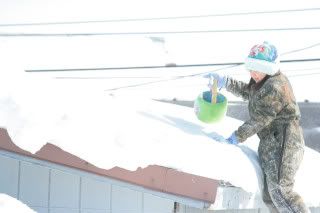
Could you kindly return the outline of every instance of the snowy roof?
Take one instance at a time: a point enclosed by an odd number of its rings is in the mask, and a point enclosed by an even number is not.
[[[208,201],[214,203],[216,190],[211,190],[217,187],[217,180],[223,180],[248,192],[260,195],[262,184],[262,173],[260,169],[256,152],[258,141],[256,137],[251,138],[243,144],[236,146],[226,144],[220,141],[240,125],[241,121],[226,116],[220,123],[206,124],[197,119],[192,108],[160,102],[151,99],[152,95],[161,97],[160,92],[172,95],[178,91],[185,90],[184,95],[193,95],[194,91],[186,90],[188,84],[196,85],[198,93],[203,88],[204,80],[200,78],[184,81],[159,85],[147,86],[143,88],[116,90],[100,89],[108,87],[115,87],[127,82],[119,82],[115,85],[110,86],[107,82],[87,81],[71,79],[40,79],[36,78],[23,78],[18,82],[24,87],[12,87],[7,83],[7,92],[2,89],[1,103],[1,126],[6,128],[12,140],[18,147],[39,158],[105,175],[109,175],[120,179],[171,193]],[[318,180],[320,174],[314,174],[314,166],[320,163],[320,154],[308,149],[303,164],[297,175],[296,190],[302,194],[307,203],[314,205],[320,205],[317,197],[315,188],[320,188]],[[165,189],[156,183],[151,183],[143,179],[151,173],[153,178],[157,180],[154,174],[163,174],[163,172],[172,175],[172,179],[167,182],[170,186]],[[188,181],[197,179],[188,192],[175,179],[184,177],[184,175],[191,175],[184,180]],[[56,153],[67,158],[57,159]],[[170,93],[170,89],[175,87],[178,89]]]
[[[44,148],[54,147],[79,158],[97,167],[108,171],[115,167],[132,171],[154,165],[172,169],[212,180],[224,180],[249,192],[259,193],[261,186],[261,174],[256,153],[258,141],[255,136],[239,146],[232,146],[218,142],[223,137],[227,137],[243,122],[227,116],[219,123],[208,125],[197,120],[192,108],[163,103],[155,100],[184,100],[193,101],[202,91],[206,90],[207,80],[202,77],[205,73],[216,72],[247,81],[249,76],[242,66],[184,67],[155,69],[103,70],[88,70],[65,72],[25,72],[25,69],[48,68],[69,68],[101,66],[127,66],[127,64],[142,65],[141,58],[144,63],[157,64],[161,63],[161,57],[147,57],[153,49],[145,38],[120,38],[102,39],[78,38],[72,41],[62,38],[40,39],[1,39],[5,51],[0,52],[2,59],[1,68],[4,72],[0,79],[0,126],[6,129],[15,145],[32,154],[46,153]],[[315,87],[318,83],[320,75],[315,71],[319,66],[319,61],[304,63],[283,63],[280,68],[290,79],[298,102],[320,102],[320,98]],[[132,45],[143,49],[137,56],[134,52],[120,54],[129,54],[125,62],[111,53],[118,48],[96,48],[102,43],[108,45],[116,41],[119,46],[124,40],[126,45]],[[247,53],[239,51],[236,57],[227,58],[229,51],[211,51],[216,53],[209,56],[220,62],[224,60],[239,60]],[[92,51],[76,52],[74,48],[63,48],[67,52],[59,51],[59,46],[69,47],[78,44],[103,51],[93,57],[89,56]],[[291,53],[292,58],[314,58],[318,46]],[[306,156],[312,163],[304,164],[309,173],[319,160],[318,155],[310,150]],[[311,189],[305,185],[317,183],[316,175],[310,175],[308,183],[297,182],[297,188]],[[222,91],[231,103],[240,100],[229,93]],[[307,46],[301,40],[300,46],[282,48],[282,52]],[[236,43],[243,47],[239,49],[247,51],[246,44],[235,40],[231,46]],[[306,195],[312,200],[314,190]],[[32,50],[29,54],[22,54],[25,49]],[[203,62],[201,57],[196,57],[195,62]],[[188,62],[176,60],[178,64]],[[216,44],[219,40],[209,40]],[[75,54],[75,58],[65,56]],[[199,199],[207,199],[200,195]],[[284,59],[291,59],[285,55]],[[150,58],[158,61],[146,60]],[[44,57],[41,52],[47,53]],[[244,177],[239,175],[239,169],[241,173]],[[189,57],[183,56],[184,60]]]
[[[191,198],[198,200],[202,200],[211,203],[215,202],[218,184],[219,181],[199,176],[156,165],[151,165],[144,168],[139,167],[134,171],[130,171],[119,167],[115,167],[108,169],[99,168],[92,164],[70,153],[66,152],[60,148],[52,144],[48,143],[42,147],[39,151],[34,154],[21,149],[12,142],[5,129],[0,129],[0,149],[20,154],[26,156],[59,164],[107,177],[112,178],[131,183],[155,190],[168,193]]]

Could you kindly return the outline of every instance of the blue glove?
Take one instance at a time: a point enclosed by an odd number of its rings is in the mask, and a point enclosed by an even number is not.
[[[235,132],[233,132],[231,136],[228,138],[227,137],[227,141],[230,145],[231,144],[235,145],[239,143],[237,138],[235,134]]]
[[[221,89],[226,87],[226,85],[227,77],[225,76],[220,76],[219,74],[215,73],[211,73],[209,74],[204,76],[204,77],[209,78],[209,82],[208,86],[211,90],[213,86],[213,80],[216,80],[217,81],[217,85],[218,89]]]

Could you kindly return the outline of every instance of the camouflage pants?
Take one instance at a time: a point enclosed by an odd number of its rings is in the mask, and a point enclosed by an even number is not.
[[[265,177],[265,185],[263,195],[263,199],[265,203],[268,207],[270,211],[270,212],[275,213],[279,212],[282,213],[305,213],[309,212],[302,199],[298,194],[293,191],[292,192],[292,187],[285,187],[279,184],[272,181]]]
[[[293,191],[294,177],[299,167],[303,157],[304,151],[304,142],[301,133],[296,124],[290,124],[277,129],[276,134],[272,133],[260,141],[259,150],[259,156],[264,174],[264,186],[263,199],[269,208],[271,212],[290,213],[304,213],[309,212],[301,197]]]

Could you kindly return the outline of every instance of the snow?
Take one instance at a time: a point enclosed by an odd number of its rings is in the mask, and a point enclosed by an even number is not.
[[[14,80],[3,79],[1,86],[2,95],[0,99],[0,114],[1,126],[6,128],[14,143],[23,149],[35,153],[47,142],[51,143],[101,168],[108,169],[116,166],[131,170],[155,164],[206,177],[225,181],[242,188],[247,192],[260,194],[262,183],[262,174],[256,153],[258,140],[256,136],[250,138],[243,144],[236,146],[224,143],[224,138],[228,137],[242,122],[227,116],[222,121],[212,124],[206,124],[198,120],[192,108],[160,102],[152,99],[174,96],[181,100],[179,93],[195,97],[203,90],[206,90],[206,80],[201,75],[184,79],[167,81],[134,88],[126,88],[115,90],[108,89],[124,83],[120,78],[118,82],[113,78],[113,85],[109,85],[107,80],[77,79],[53,78],[47,75],[42,76],[21,72],[24,74],[16,74]],[[320,154],[307,148],[303,165],[297,176],[296,190],[305,197],[307,204],[320,205],[317,194],[320,189],[319,181],[320,173],[314,173],[315,166],[320,164]],[[133,84],[138,79],[128,80],[127,85]],[[220,92],[227,94],[224,90]]]
[[[227,116],[221,122],[214,124],[205,124],[197,120],[192,108],[163,103],[153,99],[171,100],[175,99],[192,101],[206,88],[207,80],[202,77],[205,73],[214,72],[231,76],[237,79],[247,81],[249,76],[242,66],[230,67],[226,66],[152,69],[52,72],[25,72],[25,70],[40,69],[119,67],[134,66],[163,65],[168,62],[183,64],[241,62],[253,44],[267,40],[275,44],[283,55],[282,59],[318,58],[319,48],[319,31],[315,30],[311,32],[307,31],[255,32],[179,35],[159,35],[165,42],[162,47],[147,36],[73,37],[0,37],[0,127],[6,128],[14,143],[23,149],[35,153],[47,142],[51,143],[101,168],[108,169],[117,166],[131,170],[153,164],[161,165],[210,178],[227,181],[252,193],[259,193],[262,182],[262,175],[256,153],[258,142],[256,135],[243,144],[235,146],[223,143],[223,138],[228,137],[242,122]],[[265,28],[297,27],[316,26],[319,13],[315,12],[306,13],[291,13],[289,27],[286,14],[272,14],[274,21],[267,15],[260,15],[255,22],[249,17],[238,17],[237,22],[233,21],[235,17],[226,20],[222,17],[211,19],[201,25],[196,20],[171,22],[161,21],[156,23],[134,24],[105,24],[61,26],[3,27],[2,32],[41,32],[45,33],[96,32],[139,30],[205,30],[208,25],[215,29],[230,29],[238,27],[238,23],[250,23],[250,28],[258,28],[263,23]],[[75,9],[73,0],[63,7],[56,3],[47,8],[47,3],[39,4],[35,2],[26,5],[15,2],[1,6],[2,23],[71,21],[80,20],[104,20],[106,14],[111,14],[109,18],[115,19],[129,16],[128,11],[122,12],[123,2],[113,7],[102,6],[95,0],[95,8],[87,9],[89,3],[82,3]],[[319,62],[281,64],[281,69],[290,79],[298,102],[320,102],[319,89]],[[234,11],[258,11],[252,4],[241,7],[234,2],[230,4],[208,6],[210,0],[201,5],[197,2],[189,5],[189,11],[178,3],[160,3],[152,8],[146,0],[144,13],[132,9],[130,17],[178,16],[188,14],[211,14]],[[320,191],[318,165],[320,165],[320,154],[306,147],[306,154],[301,168],[298,172],[295,188],[304,198],[309,205],[320,205],[317,193]],[[318,2],[301,3],[278,5],[281,9],[316,7]],[[319,126],[308,130],[308,135],[319,135]],[[231,101],[241,101],[226,91],[221,91]],[[261,5],[260,11],[267,11],[266,5]],[[58,9],[60,17],[53,15]],[[32,9],[34,16],[29,16]],[[314,116],[316,123],[319,118]],[[69,13],[71,8],[74,14]]]
[[[35,213],[35,211],[34,211],[27,206],[27,205],[16,199],[6,194],[0,193],[0,212],[3,213]]]

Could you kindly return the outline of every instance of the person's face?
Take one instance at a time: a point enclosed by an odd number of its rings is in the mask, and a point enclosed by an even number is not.
[[[255,79],[253,80],[257,83],[261,81],[266,75],[267,74],[256,71],[250,70],[250,75],[252,79]]]

